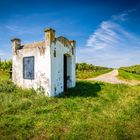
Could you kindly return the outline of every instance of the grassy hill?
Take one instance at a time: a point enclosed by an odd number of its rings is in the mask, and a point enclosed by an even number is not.
[[[97,76],[108,72],[112,70],[112,68],[103,67],[99,66],[91,65],[93,64],[81,63],[77,63],[76,66],[76,77],[79,79],[83,79],[92,78]]]
[[[122,67],[119,69],[127,72],[136,74],[140,74],[140,65],[136,65],[132,66]]]
[[[124,67],[119,68],[119,78],[124,79],[129,81],[130,80],[136,80],[140,81],[140,65],[136,65],[132,66]]]
[[[93,139],[108,139],[112,140],[129,139],[140,139],[140,85],[136,86],[129,86],[121,84],[115,85],[110,84],[93,82],[81,81],[77,81],[77,87],[70,89],[59,97],[51,98],[46,97],[42,94],[38,94],[32,89],[29,90],[16,87],[8,78],[8,74],[1,73],[0,76],[0,140],[23,139],[31,139],[35,140],[52,139],[78,139],[82,140]]]

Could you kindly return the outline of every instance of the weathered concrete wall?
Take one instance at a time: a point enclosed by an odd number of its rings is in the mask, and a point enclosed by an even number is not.
[[[67,82],[67,86],[68,88],[76,86],[75,85],[75,47],[73,43],[73,41],[70,41],[63,37],[55,38],[55,30],[51,29],[46,29],[45,32],[45,40],[42,42],[37,42],[36,45],[34,43],[22,46],[21,45],[21,40],[16,38],[12,40],[13,44],[13,82],[21,87],[38,89],[40,87],[45,90],[45,94],[49,96],[55,96],[64,91],[64,54],[67,55],[67,78],[68,76]],[[34,56],[34,78],[33,80],[25,79],[23,77],[23,58],[26,57],[32,57],[30,56]]]
[[[50,94],[50,77],[51,79],[50,66],[50,49],[51,48],[47,47],[46,48],[45,54],[40,54],[40,52],[38,48],[34,48],[22,49],[17,51],[17,54],[13,54],[13,82],[22,87],[28,88],[32,88],[36,89],[42,87],[46,90],[45,91],[46,95]],[[34,56],[35,61],[34,66],[34,73],[35,75],[34,80],[24,79],[23,78],[23,59],[24,57],[28,57],[30,56]]]
[[[68,88],[76,86],[75,85],[75,54],[76,53],[72,54],[72,46],[68,45],[70,46],[65,46],[59,41],[54,42],[56,43],[52,43],[51,48],[51,96],[55,96],[64,91],[64,73],[63,75],[64,71],[64,54],[68,55],[67,56],[67,75],[69,78],[67,80],[67,86]],[[54,57],[54,50],[56,50],[56,57]],[[75,47],[74,50],[75,52]]]

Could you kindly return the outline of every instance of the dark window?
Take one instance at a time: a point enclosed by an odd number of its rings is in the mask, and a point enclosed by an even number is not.
[[[34,56],[30,56],[32,57],[24,57],[23,60],[23,78],[25,79],[29,79],[33,80],[34,78]]]

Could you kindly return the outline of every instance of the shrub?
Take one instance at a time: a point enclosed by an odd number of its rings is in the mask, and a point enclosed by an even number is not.
[[[9,60],[5,61],[7,60],[3,61],[0,60],[0,70],[6,71],[10,71],[10,70],[12,67],[12,62],[13,61]]]
[[[16,90],[16,86],[12,81],[8,80],[0,82],[0,92],[9,92],[7,93],[12,92]]]

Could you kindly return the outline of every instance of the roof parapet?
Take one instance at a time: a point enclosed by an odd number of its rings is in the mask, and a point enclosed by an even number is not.
[[[21,39],[17,38],[14,38],[10,40],[13,42],[14,41],[19,41],[20,43]]]
[[[45,27],[44,32],[49,32],[52,31],[50,32],[55,32],[55,30],[51,28],[46,28]]]

